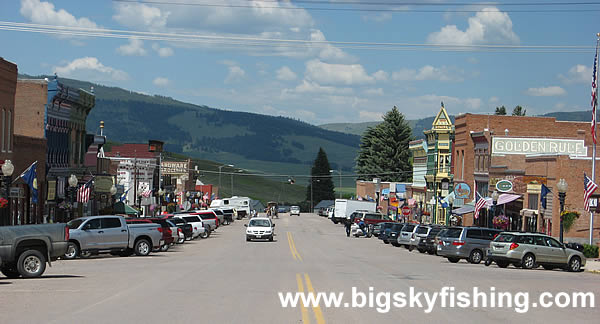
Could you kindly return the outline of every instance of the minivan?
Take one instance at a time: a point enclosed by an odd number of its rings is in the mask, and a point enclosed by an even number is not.
[[[478,264],[482,261],[491,241],[502,231],[497,229],[476,227],[450,227],[440,236],[439,243],[437,247],[437,254],[448,259],[451,263],[456,263],[461,259],[465,259],[474,264]]]

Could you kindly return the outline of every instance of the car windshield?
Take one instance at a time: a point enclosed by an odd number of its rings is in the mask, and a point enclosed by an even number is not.
[[[76,229],[82,224],[84,220],[80,219],[74,219],[76,220],[72,220],[67,223],[67,227],[70,229]]]
[[[511,243],[514,241],[515,237],[514,235],[510,234],[503,233],[503,234],[498,235],[494,241],[495,242],[507,242]]]
[[[428,227],[419,227],[417,230],[417,234],[427,234],[429,229]]]
[[[402,228],[403,233],[404,232],[412,232],[415,226],[416,225],[408,224],[406,225]]]
[[[271,225],[269,220],[263,219],[254,219],[250,221],[249,226],[250,227],[270,227]]]
[[[392,226],[392,230],[394,231],[398,231],[405,225],[403,224],[399,223],[401,224],[395,224]]]
[[[459,238],[462,232],[462,228],[450,228],[442,235],[440,236],[451,238]]]
[[[189,216],[185,217],[181,217],[188,222],[200,222],[199,218],[196,216]]]

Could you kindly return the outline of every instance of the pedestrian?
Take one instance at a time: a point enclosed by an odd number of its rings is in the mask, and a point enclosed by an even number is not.
[[[347,236],[348,237],[350,236],[351,228],[352,223],[354,223],[355,216],[353,213],[350,217],[350,218],[345,219],[345,228]]]

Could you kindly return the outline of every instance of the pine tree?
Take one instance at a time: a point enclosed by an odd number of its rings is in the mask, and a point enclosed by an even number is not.
[[[506,110],[505,106],[500,106],[502,107],[496,107],[495,114],[496,115],[506,115]]]
[[[311,171],[311,177],[308,181],[307,192],[307,201],[311,201],[311,188],[312,190],[312,196],[313,206],[322,200],[335,200],[334,186],[330,172],[331,168],[326,154],[322,147],[320,148]],[[311,179],[313,187],[311,187]]]
[[[358,173],[362,175],[360,179],[368,179],[377,176],[384,181],[407,181],[411,179],[411,174],[412,168],[410,160],[409,142],[412,138],[412,130],[404,118],[403,114],[399,112],[398,108],[394,106],[394,108],[385,115],[382,123],[370,128],[366,131],[361,139],[360,149],[356,161],[356,169]]]
[[[526,114],[526,109],[524,109],[519,105],[517,105],[513,110],[512,115],[515,116],[525,116]]]

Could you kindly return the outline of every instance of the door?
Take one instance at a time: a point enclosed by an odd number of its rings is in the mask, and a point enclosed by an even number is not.
[[[550,247],[546,245],[546,238],[542,236],[533,236],[535,248],[534,246],[534,252],[536,255],[536,261],[539,263],[551,263],[550,251],[551,251]]]
[[[101,218],[95,218],[87,221],[82,227],[80,242],[81,248],[82,250],[93,249],[97,249],[102,239],[101,236],[103,231],[101,229]]]
[[[114,217],[107,217],[102,219],[101,226],[103,230],[105,248],[123,248],[127,246],[128,242],[128,231],[126,227],[122,226],[120,218]]]
[[[566,258],[566,254],[562,246],[558,241],[550,237],[545,237],[546,244],[548,247],[549,255],[549,259],[551,263],[558,264],[566,264],[567,262]]]

